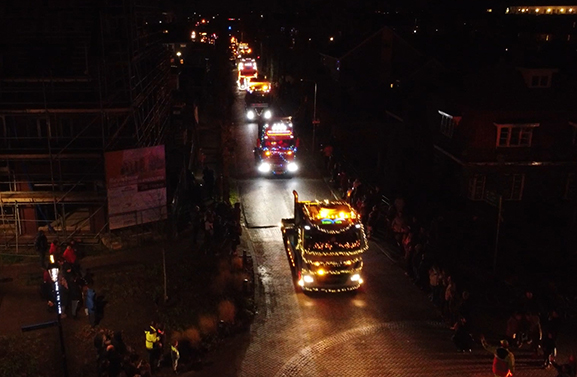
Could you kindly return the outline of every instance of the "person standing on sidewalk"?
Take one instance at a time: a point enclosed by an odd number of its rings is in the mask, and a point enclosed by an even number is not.
[[[550,314],[546,322],[544,327],[542,343],[543,357],[543,368],[549,368],[551,365],[551,359],[554,359],[557,353],[556,344],[559,332],[560,320],[558,313],[554,309]]]
[[[482,345],[486,350],[494,355],[492,370],[494,377],[509,377],[513,376],[515,365],[515,359],[513,353],[508,350],[509,345],[507,340],[501,340],[499,346],[492,346],[487,343],[483,335],[482,335],[480,339]]]
[[[154,321],[150,323],[149,328],[145,330],[145,343],[146,349],[149,355],[149,363],[152,373],[159,367],[161,353],[161,349],[162,345],[160,342],[160,337],[158,333],[157,325]]]
[[[79,283],[79,279],[75,276],[69,280],[68,279],[69,294],[71,309],[71,314],[73,318],[77,318],[77,314],[79,305],[82,298],[82,294],[81,287]]]
[[[86,312],[89,317],[89,321],[92,328],[96,326],[96,294],[94,290],[90,284],[89,286],[85,286],[85,294],[84,303]]]
[[[171,345],[171,352],[172,368],[175,374],[178,374],[178,362],[180,358],[180,353],[178,348],[179,344],[178,340],[175,340]]]
[[[47,252],[49,248],[48,241],[46,236],[42,230],[40,230],[37,235],[35,242],[35,248],[38,254],[39,254],[41,267],[45,268],[46,266],[46,262],[45,257]]]

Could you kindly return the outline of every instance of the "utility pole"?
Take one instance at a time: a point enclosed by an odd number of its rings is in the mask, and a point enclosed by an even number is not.
[[[316,114],[317,104],[317,83],[315,80],[314,85],[315,83],[314,90],[313,113],[313,120],[312,124],[313,124],[312,145],[312,150],[314,156],[315,150],[315,138],[317,123],[318,123]]]

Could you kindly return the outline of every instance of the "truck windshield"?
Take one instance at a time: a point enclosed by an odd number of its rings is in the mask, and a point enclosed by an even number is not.
[[[266,104],[271,103],[271,97],[269,93],[246,93],[245,97],[245,101],[247,105],[254,104]]]
[[[331,234],[312,229],[304,232],[304,247],[307,249],[316,251],[331,252],[354,251],[364,247],[364,241],[360,229],[353,227],[343,232],[334,234]]]

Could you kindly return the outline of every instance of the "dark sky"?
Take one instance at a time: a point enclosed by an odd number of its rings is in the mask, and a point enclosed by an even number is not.
[[[354,8],[383,9],[387,7],[401,5],[410,8],[414,7],[417,8],[421,7],[430,0],[391,0],[387,1],[371,0],[266,0],[219,0],[205,1],[183,0],[165,0],[168,2],[180,7],[191,9],[197,9],[201,11],[232,12],[230,13],[249,10],[260,11],[296,11],[299,9],[321,6],[325,5],[334,9],[348,7]]]

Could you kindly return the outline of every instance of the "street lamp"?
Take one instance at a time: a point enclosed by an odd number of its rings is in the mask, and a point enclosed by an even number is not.
[[[312,150],[314,154],[315,148],[315,137],[316,127],[319,122],[317,119],[316,115],[317,101],[317,82],[312,80],[309,80],[301,79],[301,82],[307,81],[315,83],[314,84],[314,90],[313,111],[313,119],[312,123],[313,127],[312,142]]]
[[[51,279],[54,284],[54,290],[56,299],[57,315],[57,323],[59,334],[61,350],[61,354],[64,376],[64,377],[68,377],[68,372],[66,354],[61,320],[62,312],[61,297],[59,283],[59,276],[60,270],[59,265],[55,263],[53,254],[50,257],[50,266],[49,264],[48,269]]]

